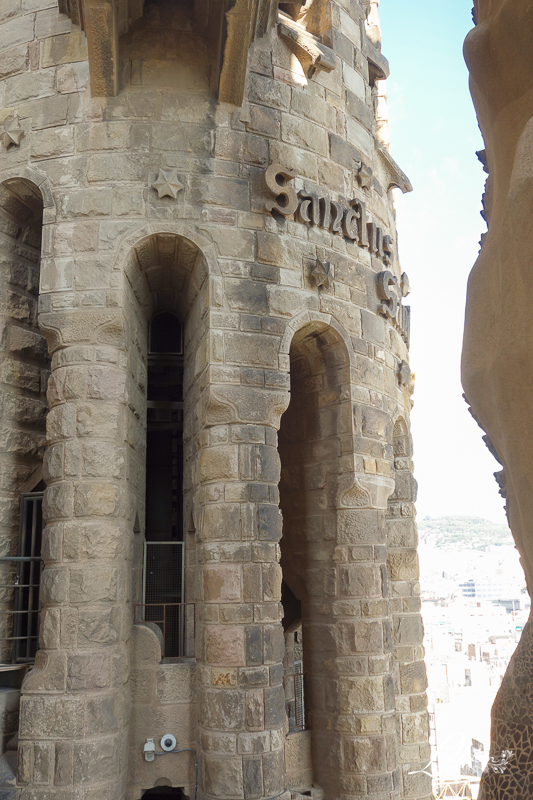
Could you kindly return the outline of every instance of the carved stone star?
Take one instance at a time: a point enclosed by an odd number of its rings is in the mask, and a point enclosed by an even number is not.
[[[362,162],[359,168],[357,176],[357,180],[361,188],[369,189],[372,185],[372,170],[368,167]]]
[[[311,273],[316,283],[317,287],[324,286],[327,290],[330,286],[331,277],[330,270],[330,262],[322,262],[317,259],[316,266],[312,269]]]
[[[151,187],[157,190],[159,198],[167,196],[176,199],[178,192],[182,190],[184,187],[180,182],[177,176],[177,170],[173,169],[169,171],[159,169],[159,173],[155,182],[151,184]]]
[[[12,146],[19,147],[21,140],[24,136],[24,131],[21,127],[20,129],[18,120],[13,120],[4,123],[3,131],[0,135],[0,138],[6,150]]]

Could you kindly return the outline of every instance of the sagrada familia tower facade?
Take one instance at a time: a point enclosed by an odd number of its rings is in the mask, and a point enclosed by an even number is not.
[[[389,152],[384,85],[390,68],[381,51],[377,0],[224,0],[7,0],[0,5],[0,679],[3,800],[139,800],[143,797],[206,800],[361,800],[429,800],[429,754],[410,431],[413,380],[409,364],[409,281],[399,262],[392,190],[412,188]]]

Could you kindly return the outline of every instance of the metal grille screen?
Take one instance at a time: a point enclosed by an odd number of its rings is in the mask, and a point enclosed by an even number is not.
[[[181,655],[183,631],[183,595],[184,564],[183,559],[183,542],[145,542],[144,582],[144,620],[156,623],[161,628],[164,639],[164,657],[177,657]]]

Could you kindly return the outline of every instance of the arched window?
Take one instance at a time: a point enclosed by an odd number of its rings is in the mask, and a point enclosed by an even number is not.
[[[180,609],[175,606],[183,602],[183,577],[184,571],[183,540],[183,327],[177,315],[169,312],[161,312],[152,317],[149,330],[147,404],[146,505],[144,584],[144,603],[148,604],[146,619],[163,620],[165,639],[165,655],[170,658],[179,654]]]

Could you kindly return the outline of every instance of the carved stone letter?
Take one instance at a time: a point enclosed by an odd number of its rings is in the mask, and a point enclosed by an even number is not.
[[[298,206],[298,198],[296,192],[293,187],[289,185],[289,181],[293,180],[296,175],[296,171],[292,169],[286,169],[278,164],[272,164],[265,170],[264,177],[265,183],[270,192],[275,196],[276,200],[270,200],[265,203],[265,207],[267,211],[276,211],[284,216],[291,216],[296,210]],[[282,205],[277,201],[279,197],[284,197],[285,201]],[[279,178],[287,182],[280,183]]]
[[[395,320],[398,312],[399,305],[397,281],[393,274],[389,270],[378,273],[377,280],[377,291],[379,299],[382,301],[377,311],[388,318]]]

